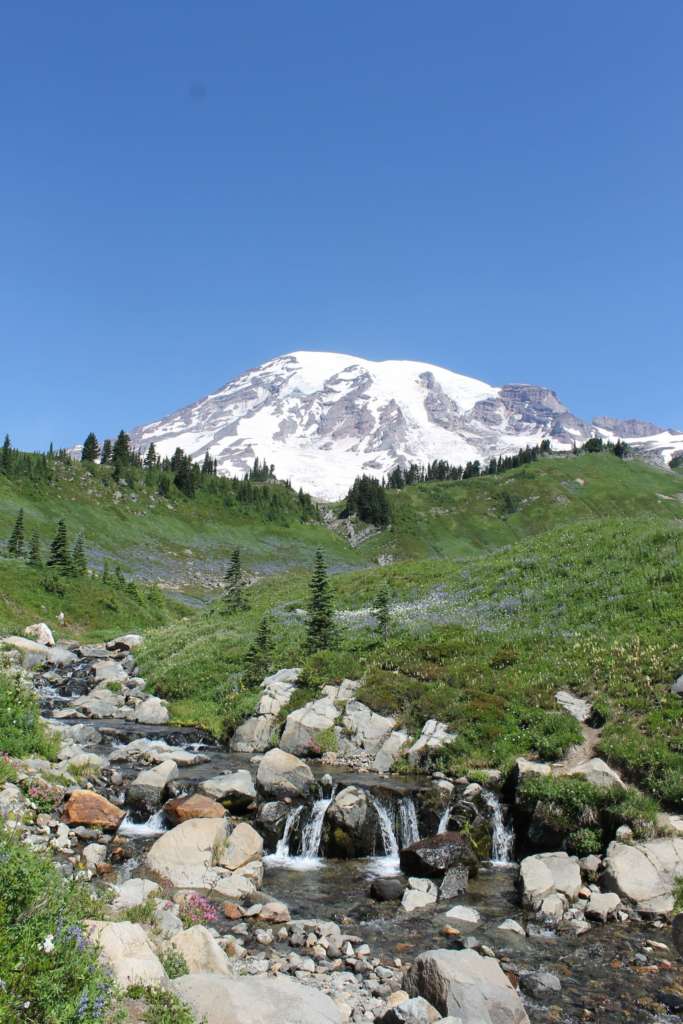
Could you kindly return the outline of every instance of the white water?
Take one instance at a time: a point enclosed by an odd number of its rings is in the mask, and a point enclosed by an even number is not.
[[[334,796],[334,789],[330,796],[315,801],[311,809],[310,815],[301,832],[301,852],[297,855],[290,853],[290,844],[293,831],[305,809],[302,805],[292,809],[287,818],[282,838],[278,842],[275,853],[263,859],[270,865],[286,867],[293,870],[307,870],[319,868],[324,865],[324,859],[319,856],[325,814]]]
[[[370,798],[377,813],[381,839],[384,851],[384,856],[378,856],[371,859],[369,863],[371,873],[379,875],[389,874],[396,874],[400,870],[399,845],[388,809],[378,798],[369,793]]]
[[[498,796],[494,792],[486,790],[481,793],[484,801],[491,812],[492,836],[492,849],[491,860],[494,865],[508,865],[513,862],[514,836],[514,831],[511,826],[505,824],[502,805]]]
[[[451,812],[450,802],[444,809],[440,818],[437,830],[437,834],[442,834],[447,831]]]
[[[143,838],[157,836],[161,834],[167,830],[164,815],[162,811],[158,811],[143,822],[135,822],[131,819],[129,814],[126,814],[119,827],[117,834],[134,838]]]
[[[401,847],[405,847],[411,845],[420,839],[419,828],[416,809],[412,796],[403,796],[399,802],[399,824],[401,840]]]

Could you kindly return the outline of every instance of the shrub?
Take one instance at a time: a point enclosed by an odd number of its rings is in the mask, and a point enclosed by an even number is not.
[[[181,952],[172,948],[160,955],[161,962],[169,978],[173,979],[185,975],[189,973],[189,968],[186,960]]]
[[[48,733],[40,719],[40,712],[37,700],[33,692],[18,678],[7,673],[0,672],[0,745],[2,752],[17,758],[36,755],[52,760],[56,758],[60,742]]]
[[[193,1014],[187,1006],[180,998],[168,991],[157,989],[147,989],[144,994],[147,1005],[142,1020],[147,1024],[195,1024]]]
[[[134,906],[127,908],[123,914],[123,918],[131,923],[146,924],[152,924],[154,920],[156,910],[157,898],[154,893],[150,893],[143,902]]]
[[[315,742],[320,749],[321,753],[334,752],[338,751],[338,739],[337,734],[333,726],[331,726],[323,730],[320,730],[315,736]]]
[[[29,1021],[33,1024],[104,1024],[108,1019],[114,993],[110,976],[98,965],[96,948],[88,943],[83,930],[83,920],[94,913],[92,895],[80,883],[66,883],[47,856],[33,852],[7,831],[0,829],[0,976],[0,1021]]]
[[[569,835],[567,845],[569,853],[582,857],[594,854],[601,854],[603,846],[601,829],[587,827],[576,830]]]

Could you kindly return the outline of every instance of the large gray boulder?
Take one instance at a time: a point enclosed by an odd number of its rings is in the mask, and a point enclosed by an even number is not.
[[[103,659],[95,662],[92,667],[91,672],[95,680],[98,685],[115,682],[122,683],[128,679],[128,675],[120,662],[110,659]]]
[[[212,889],[218,882],[222,874],[216,870],[216,858],[228,835],[228,827],[225,819],[211,818],[194,818],[181,823],[158,838],[146,854],[147,869],[177,888]]]
[[[168,981],[167,975],[142,926],[136,923],[124,922],[89,921],[87,925],[89,939],[99,946],[100,958],[110,969],[116,982],[124,989],[136,984],[154,987],[164,986]]]
[[[244,809],[256,799],[256,791],[251,774],[248,770],[242,769],[237,771],[215,776],[200,783],[198,789],[202,793],[224,804],[232,809],[239,810]]]
[[[393,718],[382,716],[371,710],[368,706],[357,700],[348,700],[342,722],[345,731],[355,746],[374,757],[384,745],[396,726],[396,722]]]
[[[274,748],[267,752],[260,762],[257,771],[257,787],[265,795],[276,799],[290,797],[306,797],[314,786],[314,777],[309,766],[297,757],[279,748]]]
[[[230,741],[230,748],[232,752],[251,753],[259,753],[264,752],[270,748],[273,735],[277,725],[277,718],[274,714],[250,717],[236,729]]]
[[[400,865],[405,874],[421,877],[429,877],[442,875],[455,866],[464,866],[470,875],[476,874],[478,869],[478,858],[468,837],[463,832],[446,832],[416,842],[400,851]]]
[[[602,759],[596,757],[585,761],[573,767],[567,774],[571,776],[580,776],[593,785],[606,789],[615,787],[625,789],[625,784],[618,774]]]
[[[683,877],[683,837],[657,839],[646,842],[629,845],[613,841],[608,848],[605,860],[605,871],[601,880],[603,888],[616,893],[623,899],[635,905],[636,909],[642,913],[652,915],[671,914],[674,904],[673,891],[675,880]]]
[[[133,720],[141,724],[156,725],[166,724],[169,721],[170,715],[166,702],[155,696],[148,696],[138,703],[134,709]]]
[[[18,652],[20,656],[22,664],[25,668],[32,668],[48,661],[50,650],[49,646],[28,638],[11,635],[0,639],[0,646],[4,647],[8,647]]]
[[[420,736],[407,752],[408,761],[413,765],[417,765],[431,755],[456,738],[456,734],[449,732],[446,724],[434,719],[430,719],[424,725]]]
[[[209,972],[212,975],[224,975],[231,976],[233,972],[230,962],[224,951],[219,945],[216,939],[204,925],[195,925],[187,929],[176,932],[170,942],[170,946],[184,957],[190,974]]]
[[[39,622],[26,627],[24,631],[24,635],[29,638],[40,644],[50,647],[54,646],[55,643],[53,634],[49,626],[43,622]]]
[[[356,786],[348,786],[337,793],[326,811],[324,848],[327,856],[345,858],[365,856],[374,853],[377,827],[377,814],[365,791]]]
[[[250,717],[235,730],[230,742],[230,747],[232,751],[249,753],[264,752],[272,745],[271,739],[278,723],[278,716],[283,708],[287,705],[295,689],[300,673],[298,667],[282,670],[265,678],[261,684],[262,694],[254,716]]]
[[[481,956],[474,950],[430,950],[419,955],[405,977],[404,988],[411,995],[421,995],[445,1016],[451,1015],[462,1020],[463,1024],[529,1024],[529,1020],[519,996],[495,959]]]
[[[558,893],[572,901],[576,899],[582,886],[581,872],[578,858],[569,856],[566,852],[554,852],[533,855],[524,859],[520,866],[520,881],[525,904],[538,910],[547,896]]]
[[[408,734],[400,729],[389,734],[376,752],[372,766],[374,771],[381,773],[390,772],[395,762],[402,754],[409,742],[410,738]]]
[[[320,748],[317,742],[317,736],[333,727],[340,711],[330,697],[323,697],[305,705],[289,714],[280,741],[280,748],[289,753],[300,756],[315,756],[320,754]]]
[[[172,990],[191,1008],[196,1020],[211,1024],[280,1024],[341,1024],[340,1012],[331,998],[316,989],[287,978],[236,977],[230,978],[207,973],[198,973],[180,977],[171,983]]]

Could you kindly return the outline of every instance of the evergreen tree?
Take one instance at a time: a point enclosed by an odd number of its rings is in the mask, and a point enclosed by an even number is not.
[[[116,440],[112,448],[112,462],[122,467],[130,464],[132,452],[130,445],[130,439],[127,433],[121,430],[118,435]]]
[[[112,460],[112,443],[110,439],[106,439],[103,443],[101,455],[101,464],[106,465],[111,464]]]
[[[244,591],[246,584],[241,565],[241,554],[239,548],[235,548],[232,554],[230,562],[224,577],[224,605],[230,611],[238,611],[247,607]]]
[[[144,467],[147,469],[152,469],[156,467],[158,460],[154,443],[152,442],[148,449],[144,459]]]
[[[327,569],[322,551],[318,549],[315,556],[314,569],[309,586],[310,593],[308,611],[306,647],[309,652],[313,652],[332,647],[334,640],[334,615],[329,581]]]
[[[59,571],[67,573],[71,571],[71,561],[68,546],[68,538],[66,525],[63,519],[60,519],[57,526],[57,531],[50,547],[50,554],[46,565],[53,566]]]
[[[81,460],[88,462],[96,462],[100,454],[100,446],[94,433],[90,432],[86,438],[82,449]]]
[[[376,597],[374,609],[373,608],[377,626],[377,630],[382,639],[386,640],[388,636],[390,625],[390,612],[389,608],[390,592],[388,585],[385,583],[380,589]]]
[[[629,450],[628,444],[620,439],[619,439],[614,446],[613,451],[614,455],[623,460],[627,455]]]
[[[109,560],[105,559],[103,564],[102,577],[102,583],[105,585],[110,585],[112,581],[111,579],[110,566]]]
[[[28,557],[28,564],[39,568],[42,564],[42,560],[40,540],[37,531],[33,531],[31,536]]]
[[[269,671],[273,652],[274,643],[271,622],[269,616],[265,615],[261,620],[254,639],[245,656],[245,682],[251,685],[260,683]]]
[[[11,441],[9,435],[6,433],[1,451],[0,452],[0,470],[8,474],[10,468],[12,452]]]
[[[8,554],[15,557],[21,557],[24,549],[24,513],[22,507],[18,514],[8,542]]]
[[[73,548],[71,559],[72,572],[76,576],[84,576],[87,572],[87,562],[85,554],[83,534],[79,534]]]

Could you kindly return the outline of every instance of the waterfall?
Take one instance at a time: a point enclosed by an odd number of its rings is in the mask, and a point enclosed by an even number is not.
[[[444,809],[440,818],[437,830],[437,834],[442,834],[447,831],[451,812],[451,804],[449,803]]]
[[[302,831],[301,840],[301,856],[307,859],[316,858],[318,855],[322,833],[325,814],[333,798],[333,796],[327,798],[322,798],[315,801],[311,810],[311,814]]]
[[[299,819],[303,811],[303,804],[289,811],[282,836],[278,842],[273,856],[279,860],[284,860],[290,857],[290,851],[289,846],[293,830]]]
[[[300,853],[292,854],[290,850],[291,837],[305,810],[303,805],[292,808],[287,817],[283,834],[276,847],[275,853],[264,858],[266,863],[277,866],[284,866],[294,870],[306,870],[322,866],[323,862],[319,854],[325,815],[337,789],[335,785],[330,796],[316,800],[311,807],[310,814],[301,832]]]
[[[503,807],[499,798],[494,792],[486,790],[482,792],[482,798],[491,812],[492,838],[492,850],[491,859],[494,864],[503,865],[512,863],[512,857],[514,845],[514,830],[504,822]]]
[[[157,836],[166,831],[166,825],[163,811],[159,810],[143,822],[137,822],[133,821],[127,812],[118,829],[117,834],[133,838],[144,838]]]
[[[411,845],[420,839],[416,808],[412,796],[407,795],[401,798],[398,805],[399,811],[399,820],[401,843],[401,847],[405,847]]]

